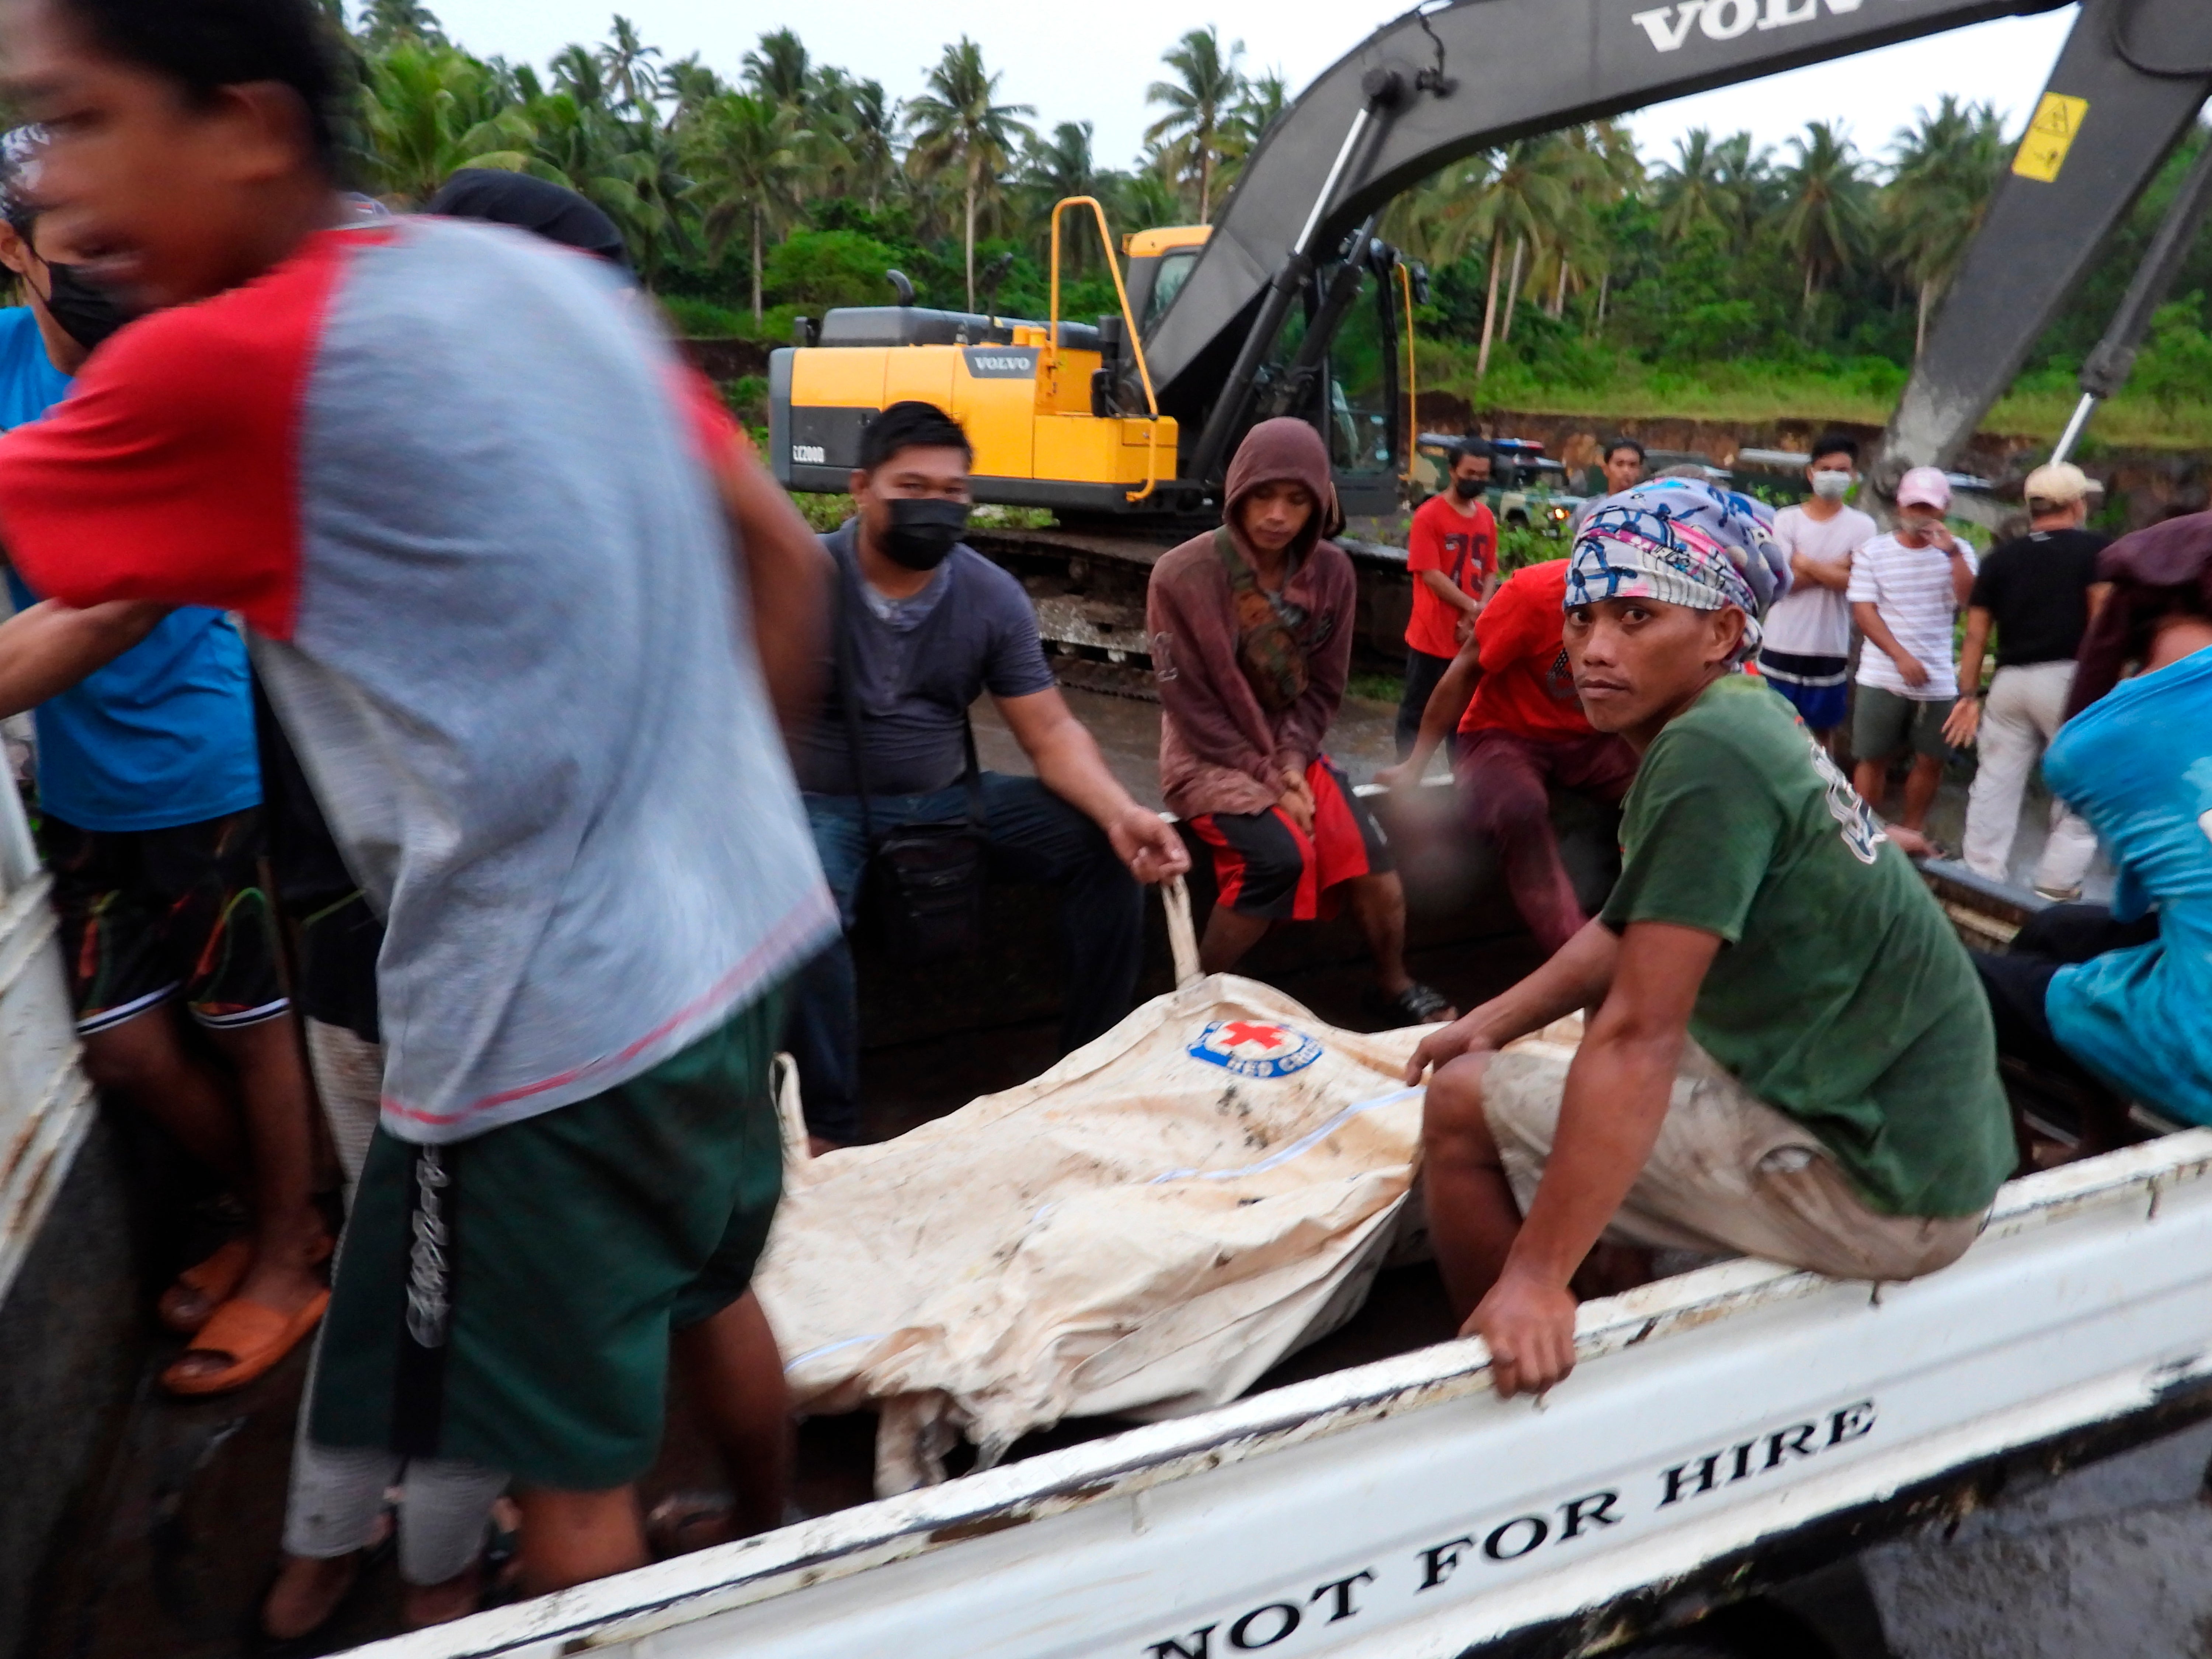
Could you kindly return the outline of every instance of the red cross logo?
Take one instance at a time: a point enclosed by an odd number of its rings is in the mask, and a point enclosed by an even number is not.
[[[1248,1042],[1256,1042],[1265,1049],[1271,1050],[1280,1047],[1284,1041],[1281,1028],[1270,1024],[1257,1024],[1240,1021],[1230,1023],[1222,1029],[1222,1035],[1231,1047],[1240,1047]]]

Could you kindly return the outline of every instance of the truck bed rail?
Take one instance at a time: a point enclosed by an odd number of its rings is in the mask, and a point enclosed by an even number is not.
[[[1957,1266],[1909,1285],[1844,1283],[1750,1260],[1726,1261],[1583,1308],[1577,1374],[1540,1401],[1498,1400],[1479,1341],[1452,1342],[902,1496],[359,1651],[380,1659],[532,1659],[576,1653],[922,1659],[1107,1655],[1138,1659],[1206,1659],[1248,1651],[1446,1659],[1516,1635],[1515,1651],[1582,1652],[1627,1635],[1622,1613],[1709,1567],[2021,1449],[2212,1395],[2212,1131],[2192,1131],[2008,1183],[1984,1236]]]

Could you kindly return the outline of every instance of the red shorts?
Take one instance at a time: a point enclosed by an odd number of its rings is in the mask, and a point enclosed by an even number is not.
[[[1332,890],[1350,878],[1389,872],[1394,867],[1384,832],[1340,770],[1325,755],[1309,766],[1305,779],[1316,803],[1313,831],[1310,836],[1297,829],[1279,807],[1253,814],[1204,813],[1190,820],[1192,830],[1212,848],[1220,905],[1239,914],[1275,920],[1311,921],[1334,914]]]

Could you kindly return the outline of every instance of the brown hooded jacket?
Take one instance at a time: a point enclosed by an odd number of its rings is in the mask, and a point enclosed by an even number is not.
[[[1284,792],[1285,772],[1302,773],[1322,752],[1323,738],[1340,704],[1349,670],[1356,610],[1355,574],[1345,552],[1323,536],[1340,522],[1328,453],[1318,434],[1303,421],[1281,417],[1256,425],[1240,445],[1225,480],[1224,521],[1248,562],[1253,557],[1238,525],[1238,507],[1244,497],[1262,483],[1291,479],[1306,486],[1320,507],[1290,550],[1291,566],[1281,597],[1306,613],[1294,634],[1309,659],[1309,683],[1304,694],[1280,714],[1268,712],[1239,663],[1237,624],[1231,584],[1210,532],[1174,548],[1154,566],[1148,591],[1147,629],[1163,714],[1160,769],[1168,808],[1186,817],[1210,812],[1255,813],[1273,809]]]

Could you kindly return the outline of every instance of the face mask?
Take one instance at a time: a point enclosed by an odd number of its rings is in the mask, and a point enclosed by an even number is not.
[[[970,507],[965,502],[934,498],[895,498],[889,502],[890,524],[882,550],[894,562],[912,570],[933,570],[947,558],[966,528]]]
[[[48,261],[50,290],[46,298],[46,307],[58,325],[79,345],[91,351],[131,320],[106,290],[81,276],[76,265]]]
[[[1841,501],[1849,492],[1855,480],[1855,475],[1848,471],[1820,470],[1811,474],[1811,483],[1814,495],[1825,501]]]
[[[1477,478],[1455,477],[1452,483],[1455,494],[1460,500],[1474,500],[1483,493],[1486,486],[1486,480]]]

